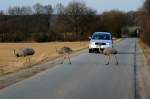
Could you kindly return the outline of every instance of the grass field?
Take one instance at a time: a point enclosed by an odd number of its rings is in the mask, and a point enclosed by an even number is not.
[[[16,58],[14,54],[13,53],[13,49],[26,48],[24,47],[34,48],[35,50],[35,55],[31,56],[31,61],[32,65],[35,64],[36,64],[45,60],[49,60],[58,56],[58,54],[56,52],[56,48],[58,48],[58,49],[64,46],[66,46],[70,47],[75,51],[79,50],[88,46],[88,42],[53,42],[49,43],[0,43],[0,76],[6,74],[14,72],[19,70],[25,68],[29,67],[30,65],[26,63],[25,58]]]

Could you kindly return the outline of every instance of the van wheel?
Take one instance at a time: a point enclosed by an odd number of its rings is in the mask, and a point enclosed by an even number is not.
[[[92,49],[89,49],[89,53],[92,53]]]

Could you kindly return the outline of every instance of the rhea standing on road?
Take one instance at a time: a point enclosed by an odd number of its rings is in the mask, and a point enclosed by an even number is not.
[[[74,51],[69,47],[63,46],[65,47],[63,47],[60,49],[58,50],[56,47],[56,52],[60,55],[61,55],[63,59],[62,60],[61,64],[63,64],[64,61],[67,57],[69,61],[69,64],[71,64],[70,56],[69,55]]]
[[[108,63],[107,61],[106,65],[109,65],[109,62],[111,58],[111,56],[114,56],[116,61],[116,65],[118,65],[118,62],[119,64],[116,54],[117,56],[118,52],[116,49],[109,47],[110,48],[105,48],[103,52],[103,54],[107,56],[108,58]]]

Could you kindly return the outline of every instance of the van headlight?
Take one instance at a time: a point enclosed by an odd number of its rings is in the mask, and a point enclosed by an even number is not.
[[[95,45],[95,42],[90,42],[90,45]]]
[[[110,45],[110,43],[106,43],[106,45]]]

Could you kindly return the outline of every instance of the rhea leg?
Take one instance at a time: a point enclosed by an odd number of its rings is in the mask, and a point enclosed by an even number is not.
[[[71,62],[69,54],[67,54],[68,60],[69,60],[69,64],[71,64]]]
[[[99,47],[99,53],[103,53],[103,52]]]
[[[109,65],[110,57],[110,55],[106,56],[108,57],[108,63],[107,61],[106,65]]]
[[[28,61],[27,57],[24,57],[25,59],[24,65],[27,66],[28,65]]]
[[[29,65],[30,67],[31,65],[31,61],[30,57],[25,57],[25,64]]]
[[[66,55],[63,55],[62,61],[61,63],[62,65],[65,59],[66,59]]]
[[[31,60],[29,56],[28,58],[29,66],[31,66]]]

